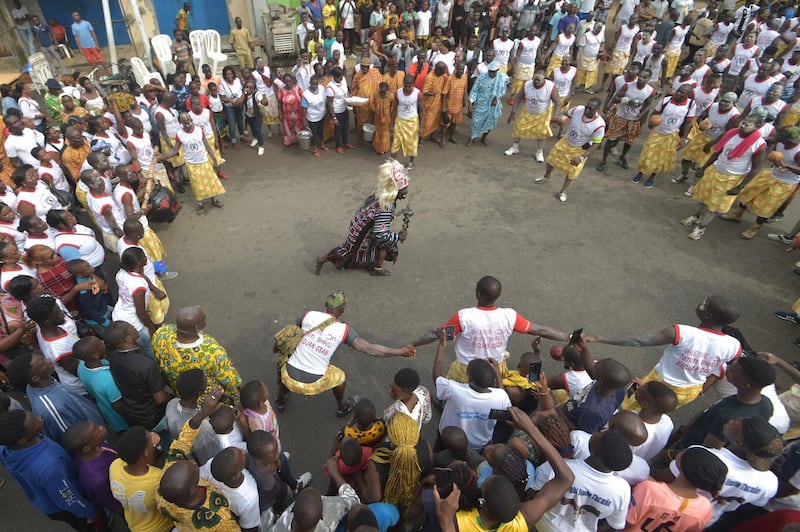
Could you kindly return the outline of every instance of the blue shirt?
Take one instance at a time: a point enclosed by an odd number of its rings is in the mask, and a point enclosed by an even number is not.
[[[74,424],[89,420],[101,425],[105,424],[102,416],[96,406],[89,400],[67,390],[62,384],[56,382],[45,388],[34,387],[28,384],[26,391],[31,407],[32,413],[43,418],[43,433],[49,438],[60,444],[64,432]]]
[[[94,398],[100,411],[110,428],[116,432],[122,432],[130,427],[121,414],[114,409],[112,404],[122,398],[121,394],[112,375],[107,361],[102,361],[102,365],[98,368],[87,368],[85,362],[81,360],[78,365],[77,373],[79,378],[86,389]]]
[[[0,461],[19,484],[35,508],[47,515],[66,511],[80,518],[87,519],[95,516],[95,505],[86,499],[80,487],[76,465],[72,459],[60,445],[46,438],[42,438],[38,443],[24,449],[14,450],[5,446],[0,446]]]
[[[36,36],[40,43],[41,47],[48,47],[53,46],[54,42],[50,34],[50,27],[44,23],[39,26],[32,26],[32,30]]]
[[[2,97],[2,111],[3,115],[6,115],[9,109],[20,109],[17,102],[12,96]]]
[[[83,20],[79,23],[73,23],[71,27],[73,34],[80,43],[80,48],[93,48],[97,47],[97,44],[92,36],[92,32],[94,31],[93,26],[87,20]]]

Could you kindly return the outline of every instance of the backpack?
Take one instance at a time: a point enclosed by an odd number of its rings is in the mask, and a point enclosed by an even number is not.
[[[277,355],[276,364],[277,369],[280,370],[294,352],[304,336],[313,332],[327,327],[337,321],[335,317],[331,317],[308,331],[304,332],[302,328],[293,323],[284,327],[274,335],[275,341],[273,352]]]

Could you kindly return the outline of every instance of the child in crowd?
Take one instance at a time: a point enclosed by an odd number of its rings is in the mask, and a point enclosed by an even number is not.
[[[264,383],[260,380],[252,380],[243,385],[240,391],[240,402],[246,423],[240,423],[246,434],[256,430],[263,430],[273,435],[278,443],[279,451],[281,448],[279,428],[276,415],[269,402],[269,394],[268,389]]]
[[[181,429],[187,420],[191,418],[199,412],[200,408],[198,402],[206,387],[206,381],[204,371],[198,368],[194,368],[181,373],[177,380],[176,384],[178,396],[170,400],[167,404],[165,412],[167,427],[173,439],[177,438]]]
[[[677,397],[674,391],[665,384],[658,381],[651,381],[637,386],[635,393],[636,400],[641,408],[639,415],[644,423],[648,434],[647,440],[643,444],[636,446],[632,449],[633,453],[648,462],[658,454],[667,444],[674,427],[671,417],[667,415],[675,410],[677,406]]]
[[[201,464],[204,464],[224,449],[231,446],[246,449],[246,444],[242,431],[236,419],[235,411],[230,406],[222,405],[208,417],[208,421],[201,426],[200,433],[201,441],[195,440],[193,449]]]
[[[562,406],[561,410],[571,427],[592,434],[596,432],[608,422],[613,414],[621,406],[626,394],[626,388],[631,380],[631,374],[629,369],[619,362],[613,359],[602,359],[596,363],[592,363],[593,368],[586,367],[587,372],[596,379],[593,384],[584,388],[573,398],[568,401]]]
[[[516,369],[508,371],[502,380],[503,386],[511,401],[512,405],[520,407],[523,410],[529,412],[536,408],[537,401],[534,395],[536,391],[536,385],[529,380],[531,363],[537,361],[541,362],[540,353],[540,349],[541,337],[537,336],[532,343],[533,352],[526,352],[521,355]]]
[[[93,288],[79,291],[76,297],[78,308],[85,323],[91,327],[102,337],[106,328],[111,322],[112,307],[108,305],[108,289],[106,283],[95,274],[95,270],[90,263],[82,259],[74,259],[67,263],[68,272],[74,276],[77,285],[90,280]]]
[[[359,445],[371,447],[383,440],[386,433],[386,425],[383,420],[377,418],[375,405],[368,399],[361,399],[354,407],[354,415],[350,422],[342,428],[339,434],[339,439],[346,438],[353,438]]]
[[[82,488],[87,498],[108,511],[122,516],[123,509],[119,502],[115,499],[111,491],[109,481],[109,467],[117,458],[117,452],[106,444],[105,440],[107,431],[105,427],[90,421],[86,421],[71,426],[64,434],[62,441],[63,448],[74,457],[78,468],[78,477]]]
[[[479,464],[483,461],[483,457],[479,453],[472,451],[469,447],[469,443],[466,434],[462,428],[455,426],[449,426],[442,429],[437,445],[441,450],[434,453],[434,463],[435,467],[449,467],[449,464],[454,461],[461,461],[467,463],[471,469],[475,470]]]
[[[125,419],[120,413],[124,407],[121,393],[112,375],[108,361],[104,359],[106,347],[103,341],[93,336],[87,336],[77,341],[73,346],[73,355],[79,359],[77,371],[78,377],[85,388],[94,399],[109,428],[118,433],[128,429],[129,425]]]
[[[592,359],[585,342],[576,345],[556,346],[551,351],[551,356],[555,355],[563,360],[565,372],[557,375],[548,376],[548,382],[558,405],[563,405],[567,400],[572,399],[582,390],[592,383],[592,378],[586,370],[583,360],[584,356]]]
[[[367,466],[373,453],[372,447],[361,446],[354,438],[344,438],[333,455],[337,459],[339,472],[348,484],[354,484],[356,478]],[[329,494],[335,494],[337,491],[332,479],[329,484]],[[326,466],[324,469],[325,476],[331,478]]]

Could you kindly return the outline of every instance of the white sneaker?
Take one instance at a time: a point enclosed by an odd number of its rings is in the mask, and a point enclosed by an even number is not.
[[[788,238],[782,233],[771,233],[767,235],[768,239],[779,242],[786,245],[792,245],[793,241],[792,239]]]
[[[562,192],[558,194],[558,198],[560,202],[565,202],[567,199],[567,194],[563,192]]]
[[[800,269],[800,261],[799,261],[794,264],[794,267]]]
[[[535,154],[535,158],[537,162],[542,163],[546,160],[544,158],[543,151],[541,150],[537,150]]]
[[[699,223],[700,219],[697,215],[692,215],[680,221],[680,224],[684,226],[689,227],[693,226]]]
[[[688,197],[692,197],[695,186],[696,185],[691,185],[684,193],[684,195]]]
[[[506,156],[510,156],[519,153],[519,149],[518,145],[514,144],[512,146],[507,149],[504,153]]]
[[[297,488],[295,492],[296,493],[307,487],[310,483],[312,479],[312,474],[308,471],[297,477]]]
[[[267,136],[268,138],[272,138],[273,137],[273,133],[271,127],[268,127],[267,130]]]
[[[250,143],[250,147],[254,147],[258,145],[258,140],[254,138]]]
[[[537,184],[541,184],[550,179],[549,177],[539,176],[534,179],[534,183]]]
[[[696,241],[701,239],[704,234],[705,230],[706,229],[703,229],[698,226],[697,226],[688,234],[688,238],[689,238]]]
[[[258,155],[261,156],[264,154],[264,148],[260,146],[257,151]]]

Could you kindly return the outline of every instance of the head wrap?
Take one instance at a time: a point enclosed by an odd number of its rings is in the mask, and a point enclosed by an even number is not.
[[[339,290],[336,290],[329,295],[324,303],[327,309],[334,310],[345,306],[347,302],[347,299],[343,291]]]
[[[500,70],[500,66],[499,62],[495,61],[493,61],[489,64],[488,69],[490,71],[498,71]]]
[[[768,471],[774,458],[782,452],[783,445],[779,432],[771,425],[767,421],[760,417],[749,417],[742,420],[742,427],[743,441],[745,448],[745,458],[750,465],[755,469],[759,471]]]
[[[684,451],[680,458],[682,475],[694,485],[700,489],[715,495],[722,487],[728,473],[728,468],[718,457],[702,447],[690,447]]]
[[[782,128],[781,132],[786,139],[790,139],[795,142],[800,139],[800,127],[794,126],[790,126],[788,127]]]

